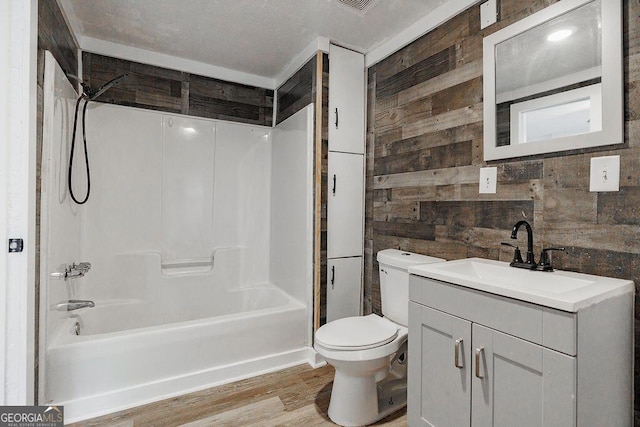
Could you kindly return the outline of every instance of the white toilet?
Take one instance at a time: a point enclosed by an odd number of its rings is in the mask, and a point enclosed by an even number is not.
[[[336,320],[324,325],[316,331],[314,349],[336,369],[328,413],[331,421],[344,426],[358,426],[370,424],[392,413],[406,405],[407,368],[408,298],[409,266],[446,261],[442,259],[391,249],[378,251],[382,311],[384,318],[374,314],[366,316],[350,317]]]

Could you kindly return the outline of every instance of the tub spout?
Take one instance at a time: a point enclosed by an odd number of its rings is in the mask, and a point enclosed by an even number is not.
[[[88,300],[69,300],[62,303],[57,304],[56,309],[59,311],[72,311],[77,310],[83,308],[91,308],[95,307],[95,302]]]

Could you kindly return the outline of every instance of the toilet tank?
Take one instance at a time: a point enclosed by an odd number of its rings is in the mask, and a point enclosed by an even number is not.
[[[444,259],[412,253],[394,249],[386,249],[378,252],[377,257],[379,265],[379,271],[382,313],[385,317],[395,322],[404,326],[408,326],[408,297],[409,277],[408,268],[415,265],[426,264],[445,261]]]

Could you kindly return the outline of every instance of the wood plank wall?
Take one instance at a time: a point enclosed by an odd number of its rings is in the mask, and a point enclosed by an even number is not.
[[[323,53],[322,58],[322,92],[321,96],[322,102],[321,156],[321,188],[320,201],[321,209],[320,220],[321,224],[320,245],[320,315],[319,322],[316,326],[318,327],[326,323],[327,283],[327,215],[328,191],[328,137],[329,115],[329,71],[330,62],[328,53]]]
[[[98,100],[102,102],[207,118],[217,119],[272,127],[273,105],[273,90],[240,84],[188,73],[87,52],[83,52],[83,80],[95,90],[110,80],[128,72],[128,77],[120,84],[107,91]]]
[[[315,55],[283,84],[277,90],[277,103],[276,125],[290,117],[311,103],[315,102],[316,88],[317,61]]]
[[[451,259],[478,256],[506,261],[512,258],[512,250],[500,247],[500,242],[509,240],[510,229],[517,220],[527,219],[534,228],[536,256],[543,246],[566,246],[566,253],[553,253],[554,264],[564,269],[634,280],[640,286],[640,0],[623,0],[624,29],[625,144],[619,147],[585,150],[489,163],[498,168],[498,194],[478,194],[479,170],[483,165],[482,80],[482,38],[555,2],[548,0],[501,0],[499,12],[499,22],[483,30],[479,29],[479,5],[465,11],[368,70],[368,105],[365,250],[365,312],[380,312],[380,295],[375,254],[383,248],[396,248]],[[621,155],[620,191],[613,193],[589,193],[590,158],[602,155]],[[638,357],[640,342],[640,299],[636,299],[635,330],[636,354],[635,390],[640,391],[640,361]],[[524,233],[518,240],[520,247],[526,245]],[[635,401],[636,415],[640,407],[637,391]]]
[[[40,0],[38,3],[38,51],[43,52],[48,49],[58,62],[63,70],[68,74],[78,75],[78,46],[70,30],[58,5],[56,0]],[[44,58],[38,55],[38,82],[40,86],[44,77]],[[72,81],[73,84],[77,83]]]
[[[314,216],[315,228],[314,244],[316,255],[314,259],[314,323],[316,328],[326,322],[326,300],[327,278],[326,274],[327,258],[327,225],[326,216],[327,212],[328,140],[328,118],[329,58],[327,53],[320,52],[322,59],[320,65],[316,55],[276,90],[277,104],[276,122],[280,123],[311,103],[321,104],[320,119],[318,114],[315,115],[317,121],[321,121],[321,129],[314,129],[315,141],[315,150],[314,175],[319,184],[314,191],[314,203],[316,207]]]

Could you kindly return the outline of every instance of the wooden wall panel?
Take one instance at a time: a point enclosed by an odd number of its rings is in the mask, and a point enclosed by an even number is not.
[[[285,120],[307,105],[315,101],[315,89],[316,83],[315,79],[316,73],[316,56],[309,60],[306,64],[277,89],[277,107],[276,122],[277,124]]]
[[[612,148],[583,150],[488,163],[498,168],[497,194],[478,194],[479,169],[487,165],[483,160],[482,85],[482,38],[551,4],[557,0],[501,0],[498,23],[483,30],[479,29],[479,6],[472,7],[368,69],[367,162],[365,220],[365,280],[364,311],[380,313],[380,293],[375,256],[378,251],[390,247],[451,259],[475,256],[510,261],[514,251],[499,244],[504,241],[514,242],[509,238],[513,224],[520,219],[528,220],[534,228],[536,256],[543,246],[566,246],[566,253],[553,253],[554,265],[564,269],[634,280],[640,288],[640,6],[639,0],[623,1],[624,21],[625,144]],[[589,173],[591,156],[621,155],[620,192],[589,193]],[[640,312],[636,309],[636,356],[635,389],[640,391]],[[635,397],[636,425],[640,425],[640,399]],[[516,243],[522,248],[527,244],[522,231]]]
[[[322,99],[321,139],[321,193],[319,197],[320,209],[321,232],[320,237],[321,246],[320,261],[321,274],[320,287],[321,302],[319,315],[320,319],[319,325],[326,324],[326,306],[327,284],[327,215],[328,191],[328,155],[329,103],[329,70],[330,62],[328,53],[322,53],[322,60],[321,93],[318,99]],[[315,88],[316,93],[320,88]],[[317,77],[314,81],[318,82]]]
[[[57,0],[40,0],[38,3],[38,50],[49,50],[60,65],[63,70],[68,74],[78,75],[78,47],[72,34],[56,1]],[[41,77],[44,77],[39,75],[39,82]]]
[[[98,100],[102,102],[181,114],[267,126],[272,126],[273,104],[273,90],[245,85],[134,62],[83,51],[83,80],[94,89],[103,85],[113,78],[126,73],[127,77],[123,82],[104,93]]]

